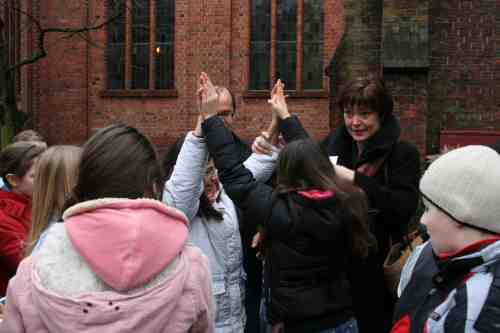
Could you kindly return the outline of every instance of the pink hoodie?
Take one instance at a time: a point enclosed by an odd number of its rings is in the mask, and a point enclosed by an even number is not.
[[[4,320],[0,325],[0,333],[35,332],[84,332],[141,332],[154,333],[213,332],[214,314],[210,274],[207,260],[197,248],[186,246],[187,232],[187,221],[182,213],[155,200],[103,199],[81,203],[67,210],[64,215],[65,223],[53,225],[39,251],[22,262],[16,275],[9,283]],[[80,269],[83,274],[73,274]]]

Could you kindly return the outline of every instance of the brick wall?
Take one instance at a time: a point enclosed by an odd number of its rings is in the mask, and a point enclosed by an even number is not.
[[[499,20],[500,12],[500,3],[494,0],[469,1],[460,0],[456,1],[432,1],[430,14],[431,20],[431,65],[429,75],[429,88],[428,149],[435,152],[438,144],[439,130],[444,129],[462,129],[467,128],[500,129],[499,77],[498,52],[500,45],[498,39],[500,28]]]
[[[40,78],[39,107],[35,110],[37,127],[47,136],[50,143],[75,143],[82,142],[97,129],[116,121],[123,121],[142,130],[159,146],[169,145],[180,135],[194,126],[197,114],[194,96],[198,74],[203,70],[208,72],[217,84],[228,86],[235,94],[238,107],[235,129],[244,139],[250,140],[267,126],[270,117],[267,96],[251,97],[245,92],[248,84],[250,23],[249,1],[227,0],[208,1],[188,0],[176,0],[175,79],[176,97],[102,97],[106,85],[104,47],[106,39],[105,29],[92,32],[88,35],[96,46],[90,45],[82,38],[59,39],[54,35],[47,39],[49,56],[35,66]],[[87,18],[92,22],[105,16],[104,1],[90,1],[88,8],[83,5],[87,2],[61,0],[43,4],[40,14],[46,25],[81,25]],[[307,129],[317,138],[329,133],[330,114],[328,104],[328,79],[324,79],[325,94],[318,98],[303,97],[289,98],[291,112],[299,114]],[[343,0],[325,2],[325,49],[324,62],[326,66],[337,46],[344,29]]]
[[[177,97],[165,98],[118,98],[101,96],[106,80],[105,73],[104,50],[106,35],[104,30],[93,32],[89,36],[97,46],[91,46],[80,37],[60,40],[57,35],[49,35],[47,41],[49,57],[25,69],[22,74],[29,80],[23,93],[24,105],[33,113],[35,126],[53,143],[81,143],[96,129],[118,120],[124,121],[144,131],[159,145],[167,145],[182,133],[192,128],[196,117],[196,108],[193,102],[197,74],[202,70],[207,70],[217,83],[229,86],[235,93],[239,111],[236,122],[236,131],[249,140],[266,126],[269,116],[266,97],[252,97],[245,92],[248,84],[250,20],[249,1],[227,0],[202,1],[194,0],[177,0],[176,5],[176,23],[175,72]],[[384,6],[392,1],[350,0],[325,1],[325,66],[336,53],[330,73],[331,87],[325,76],[326,93],[330,93],[333,100],[337,86],[348,79],[369,72],[382,73],[395,94],[396,113],[401,119],[404,138],[416,143],[422,152],[434,153],[437,149],[440,129],[482,128],[499,130],[500,126],[500,6],[499,0],[464,1],[430,1],[429,24],[430,65],[427,71],[382,71],[381,64],[382,22]],[[40,16],[44,25],[81,25],[87,18],[92,21],[104,17],[103,1],[84,2],[76,0],[44,2],[40,9],[39,3],[31,0],[22,3],[32,4],[33,13]],[[321,137],[336,125],[338,118],[333,110],[329,112],[329,99],[324,97],[316,98],[302,97],[289,99],[291,111],[300,114],[306,126],[314,136]],[[28,50],[34,42],[27,40],[22,50]],[[394,2],[405,7],[405,1]]]

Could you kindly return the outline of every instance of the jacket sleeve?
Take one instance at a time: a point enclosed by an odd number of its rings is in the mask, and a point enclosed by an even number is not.
[[[279,128],[282,135],[284,139],[287,143],[296,140],[309,138],[308,132],[306,132],[297,116],[291,116],[283,120],[280,120],[279,124]]]
[[[2,220],[0,223],[0,264],[5,272],[11,275],[15,274],[18,266],[23,257],[23,247],[26,240],[27,232],[22,222],[7,215],[0,212],[0,219]]]
[[[238,161],[237,147],[231,133],[224,125],[223,121],[218,117],[211,117],[202,124],[203,132],[206,138],[209,151],[214,160],[221,181],[227,194],[239,208],[243,211],[243,215],[253,217],[245,220],[246,225],[251,228],[255,227],[259,224],[264,224],[270,233],[278,232],[283,228],[287,228],[288,224],[286,219],[273,219],[273,224],[269,226],[271,209],[273,205],[272,198],[273,189],[269,186],[255,180],[252,174],[242,163]]]
[[[418,184],[420,176],[420,158],[418,150],[412,145],[408,144],[399,143],[399,149],[395,148],[389,159],[388,178],[388,184],[382,184],[372,177],[367,176],[359,172],[355,172],[354,183],[364,190],[372,206],[382,212],[386,216],[391,218],[384,219],[387,223],[395,225],[409,220],[417,210],[419,196],[418,191]]]
[[[265,183],[271,176],[275,168],[280,149],[273,146],[271,156],[264,154],[257,154],[253,153],[243,164],[245,168],[249,170],[252,174],[255,180]]]
[[[196,137],[190,132],[187,136],[181,149],[176,163],[170,179],[166,183],[164,190],[163,200],[167,205],[172,206],[182,211],[191,222],[198,212],[199,203],[199,199],[203,190],[203,181],[208,153],[205,141],[205,139]]]

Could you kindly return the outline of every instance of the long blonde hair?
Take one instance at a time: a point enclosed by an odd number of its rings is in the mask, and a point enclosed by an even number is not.
[[[47,228],[50,222],[54,217],[58,218],[62,215],[62,211],[66,200],[70,195],[72,190],[75,185],[81,153],[81,148],[74,146],[69,146],[62,145],[51,147],[44,152],[37,161],[32,202],[32,225],[30,230],[26,247],[26,256],[30,255],[40,236]]]

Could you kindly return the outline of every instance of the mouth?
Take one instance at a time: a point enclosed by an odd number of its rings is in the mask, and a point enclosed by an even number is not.
[[[359,130],[351,129],[351,134],[358,136],[362,135],[367,131],[365,130]]]

